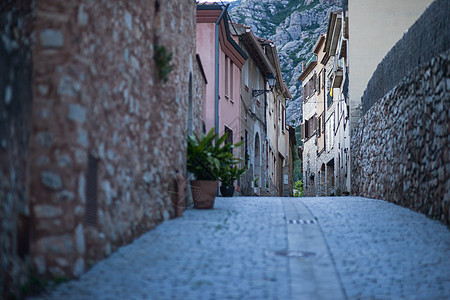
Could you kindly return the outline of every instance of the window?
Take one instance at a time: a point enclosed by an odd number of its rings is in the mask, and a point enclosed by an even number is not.
[[[244,66],[244,72],[245,80],[245,84],[248,88],[248,79],[249,65],[249,61],[247,60]]]
[[[318,133],[319,138],[321,136],[321,132],[320,128],[322,128],[322,119],[323,118],[319,117],[318,122],[318,126],[319,130]]]
[[[227,135],[227,137],[225,143],[231,143],[232,145],[233,141],[233,132],[229,127],[225,126],[224,131]]]
[[[302,124],[302,137],[305,141],[306,140],[313,136],[314,133],[317,128],[317,123],[318,121],[316,116],[315,115],[310,118],[310,119],[307,120],[306,119],[304,124]]]
[[[226,55],[225,58],[225,92],[224,90],[225,96],[228,96],[228,90],[229,82],[228,84],[229,76],[229,69],[228,71],[229,65],[229,59]]]
[[[285,122],[285,108],[286,107],[282,106],[282,110],[281,114],[282,118],[282,122],[281,124],[283,133],[285,130],[286,125]]]
[[[248,164],[249,157],[248,150],[248,132],[249,131],[245,130],[245,163]]]
[[[316,89],[318,93],[319,95],[321,91],[321,81],[322,73],[324,72],[321,72],[318,77],[317,80],[317,85]]]
[[[309,80],[303,87],[303,101],[305,101],[315,93],[317,88],[317,76],[315,72],[314,74]]]
[[[229,93],[230,99],[233,99],[233,84],[234,86],[233,81],[233,63],[230,58],[229,62],[230,60],[230,68],[229,66],[230,78],[229,87],[230,95]]]

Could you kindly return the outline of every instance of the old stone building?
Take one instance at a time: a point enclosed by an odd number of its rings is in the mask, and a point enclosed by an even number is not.
[[[330,12],[327,33],[320,36],[313,50],[313,57],[311,61],[315,61],[314,69],[310,66],[306,67],[299,79],[303,81],[304,101],[314,101],[315,105],[303,105],[303,113],[307,115],[302,126],[302,136],[304,140],[315,138],[314,146],[310,141],[304,148],[308,151],[303,151],[304,155],[303,160],[306,164],[304,175],[308,195],[319,196],[340,195],[349,191],[349,160],[350,138],[348,122],[348,103],[347,46],[346,24],[343,12]],[[314,163],[314,168],[307,168],[308,161]],[[316,115],[312,120],[309,115]],[[307,185],[312,183],[314,179],[314,185]]]
[[[303,157],[303,178],[304,196],[315,196],[317,187],[317,142],[316,138],[317,124],[317,107],[318,97],[316,92],[317,90],[317,72],[316,67],[318,63],[316,54],[311,56],[308,62],[304,63],[302,73],[299,78],[303,85],[303,106],[302,123]],[[316,51],[323,44],[325,37],[321,36],[313,51]]]
[[[240,116],[241,130],[241,137],[243,137],[244,145],[241,149],[242,153],[242,157],[245,157],[248,169],[241,178],[241,193],[244,195],[259,195],[267,193],[265,187],[269,182],[267,167],[266,143],[267,137],[266,112],[267,92],[254,97],[253,90],[260,90],[265,88],[265,78],[270,74],[276,73],[263,50],[258,40],[249,27],[239,24],[233,24],[232,28],[234,36],[238,39],[239,44],[248,57],[241,72],[240,82],[241,98],[241,112]]]
[[[157,0],[125,2],[117,1],[94,2],[81,0],[66,2],[43,0],[10,2],[0,4],[0,68],[0,101],[1,225],[0,235],[1,267],[1,293],[4,298],[17,293],[20,285],[26,284],[28,267],[40,277],[77,276],[84,272],[90,265],[164,220],[176,215],[186,175],[186,135],[188,131],[200,131],[202,127],[202,108],[201,99],[205,83],[200,63],[195,54],[196,1],[179,0],[161,1]]]
[[[197,4],[197,33],[196,48],[203,63],[206,78],[208,82],[203,103],[203,111],[202,115],[205,122],[205,131],[209,131],[212,127],[220,136],[227,132],[229,141],[236,143],[240,141],[241,137],[240,133],[241,131],[240,114],[241,110],[241,93],[240,78],[241,70],[248,57],[231,35],[230,31],[229,18],[227,12],[228,6],[213,4]],[[240,191],[240,182],[236,180],[236,190]]]
[[[285,124],[286,99],[292,98],[283,79],[279,63],[278,54],[274,43],[265,39],[255,36],[249,27],[241,24],[232,24],[234,35],[242,49],[247,53],[248,58],[241,72],[241,97],[242,101],[241,112],[241,138],[244,142],[243,156],[248,158],[249,169],[241,178],[242,191],[243,195],[288,195],[292,189],[292,169],[289,164],[291,158],[289,140],[289,130]],[[273,78],[272,88],[268,78]]]
[[[275,85],[273,89],[273,98],[269,98],[270,101],[267,107],[266,116],[268,129],[268,144],[269,148],[268,159],[269,172],[272,182],[272,187],[269,187],[271,191],[271,195],[283,196],[287,196],[291,195],[293,186],[289,183],[292,181],[293,171],[289,166],[289,162],[292,158],[290,154],[289,135],[289,130],[286,123],[286,102],[292,99],[290,92],[283,78],[282,74],[276,46],[273,42],[262,39],[261,42],[268,57],[270,62],[274,66],[276,73],[274,74],[276,78]]]

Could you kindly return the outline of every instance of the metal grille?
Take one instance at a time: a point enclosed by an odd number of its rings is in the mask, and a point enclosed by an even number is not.
[[[289,224],[300,224],[304,225],[307,224],[315,224],[318,222],[315,220],[289,220]]]
[[[88,169],[87,174],[86,193],[86,197],[87,201],[86,206],[86,224],[92,226],[97,226],[97,168],[98,160],[90,155],[88,157]]]

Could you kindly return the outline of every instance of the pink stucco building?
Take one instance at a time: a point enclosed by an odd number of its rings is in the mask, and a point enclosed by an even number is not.
[[[208,84],[206,87],[206,97],[203,102],[203,117],[206,131],[209,131],[212,127],[216,127],[216,131],[220,134],[228,132],[234,143],[238,142],[241,137],[240,120],[240,111],[241,107],[240,98],[241,94],[240,85],[241,70],[247,58],[245,53],[232,38],[230,33],[226,6],[218,5],[205,5],[197,5],[197,38],[196,50],[200,57],[203,65]]]

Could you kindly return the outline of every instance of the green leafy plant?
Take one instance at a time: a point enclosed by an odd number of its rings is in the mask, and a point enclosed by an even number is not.
[[[165,82],[169,81],[168,80],[168,74],[173,70],[174,66],[170,63],[172,59],[173,53],[168,53],[168,52],[165,46],[161,46],[156,44],[154,46],[155,51],[154,58],[157,67],[159,78]]]
[[[246,169],[247,169],[247,165],[246,164],[243,168],[239,168],[235,165],[231,165],[227,168],[224,168],[224,169],[220,177],[220,181],[221,181],[223,186],[232,186],[235,180],[239,179],[242,174],[245,173]]]
[[[233,155],[233,149],[242,145],[242,142],[239,142],[234,145],[226,142],[227,134],[220,136],[214,133],[214,127],[206,134],[190,136],[189,135],[187,143],[187,167],[190,172],[194,173],[198,180],[216,180],[230,175],[230,165],[231,168],[241,161],[241,159]]]
[[[303,191],[303,184],[302,180],[299,180],[294,183],[294,188],[295,192],[294,193],[294,197],[303,197],[304,192]]]
[[[254,180],[254,187],[259,187],[259,177],[256,177]]]

